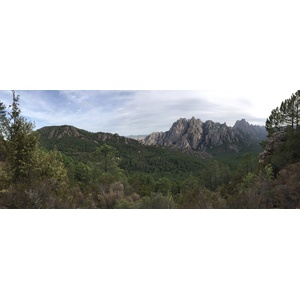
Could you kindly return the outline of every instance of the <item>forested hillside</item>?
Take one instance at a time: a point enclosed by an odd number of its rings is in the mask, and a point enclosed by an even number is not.
[[[67,125],[45,127],[35,132],[32,124],[21,115],[20,98],[12,93],[12,104],[8,109],[1,102],[0,113],[1,130],[0,143],[0,207],[5,208],[294,208],[299,206],[300,191],[299,186],[300,164],[299,144],[300,138],[298,117],[299,91],[268,117],[266,125],[269,135],[269,140],[262,143],[263,148],[259,150],[253,148],[238,151],[218,151],[209,153],[201,151],[186,152],[170,148],[144,145],[138,141],[114,134],[100,132],[93,133]],[[235,136],[241,137],[246,129],[250,135],[256,134],[258,128],[248,126],[243,119],[236,126]]]

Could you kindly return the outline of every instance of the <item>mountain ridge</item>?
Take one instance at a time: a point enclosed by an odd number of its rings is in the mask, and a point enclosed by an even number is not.
[[[122,136],[117,134],[102,132],[91,132],[77,128],[71,125],[51,126],[46,126],[37,130],[40,134],[43,141],[47,140],[50,143],[54,145],[63,139],[74,139],[78,140],[78,144],[96,144],[105,142],[109,142],[133,145],[141,144],[147,146],[155,146],[171,148],[188,153],[208,153],[213,151],[222,152],[233,152],[237,153],[248,147],[259,149],[259,144],[262,140],[266,139],[267,133],[263,126],[249,124],[245,119],[237,120],[234,126],[227,126],[226,123],[221,124],[210,120],[203,122],[199,119],[192,117],[191,119],[181,118],[174,122],[168,131],[164,132],[154,132],[144,138],[140,139]]]
[[[136,140],[128,137],[118,135],[117,133],[113,134],[114,133],[100,132],[92,132],[82,129],[76,127],[71,125],[58,125],[54,126],[46,126],[36,130],[41,134],[42,138],[55,139],[61,139],[65,137],[70,137],[82,139],[92,141],[96,143],[99,142],[104,142],[110,140],[114,142],[122,141],[126,143],[139,143]]]
[[[147,145],[175,148],[184,151],[189,152],[194,151],[199,152],[205,152],[213,150],[236,152],[241,151],[247,147],[259,147],[259,142],[263,140],[268,136],[264,126],[254,125],[249,124],[245,119],[238,120],[233,127],[209,120],[203,123],[200,119],[193,117],[191,119],[181,118],[174,122],[170,129],[165,132],[154,132],[147,136],[142,142]]]

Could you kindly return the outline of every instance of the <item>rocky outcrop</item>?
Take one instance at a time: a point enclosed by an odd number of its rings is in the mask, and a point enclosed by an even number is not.
[[[93,133],[93,137],[94,141],[101,142],[111,141],[116,142],[121,142],[127,144],[131,142],[136,142],[138,141],[125,137],[117,135],[119,134],[115,134],[99,132],[94,134]]]
[[[180,150],[197,150],[202,134],[203,130],[202,128],[202,124],[201,120],[197,119],[193,118],[189,120],[182,118],[173,124],[169,131],[165,132],[155,132],[146,137],[143,142],[146,145],[156,145],[166,147],[176,148]]]
[[[164,134],[163,132],[155,132],[153,133],[141,140],[142,143],[148,145],[156,145],[163,146]]]
[[[204,123],[203,130],[203,135],[202,142],[199,149],[203,151],[204,149],[204,151],[218,147],[222,147],[225,150],[230,150],[236,152],[238,151],[238,149],[234,143],[238,141],[236,138],[232,128],[227,126],[226,123],[222,124],[213,122],[214,121],[208,121]]]
[[[60,139],[67,136],[76,137],[83,137],[85,136],[81,133],[80,133],[78,129],[72,126],[66,125],[58,127],[53,127],[53,129],[49,132],[48,137],[51,138]]]
[[[265,165],[270,157],[272,156],[275,151],[279,146],[280,145],[286,141],[286,132],[282,131],[280,131],[275,133],[266,141],[265,150],[260,154],[259,163],[263,165]]]
[[[175,122],[167,132],[155,132],[146,137],[142,142],[146,145],[156,145],[158,146],[174,148],[185,151],[201,151],[203,152],[217,148],[223,150],[237,152],[243,147],[255,144],[266,138],[266,130],[261,126],[255,126],[251,125],[245,120],[237,121],[234,127],[227,126],[226,123],[222,124],[211,121],[207,121],[204,123],[199,119],[193,117],[189,120],[182,118]]]
[[[171,128],[166,134],[165,138],[166,146],[178,145],[178,147],[184,149],[190,148],[195,151],[198,147],[198,145],[203,131],[202,124],[201,120],[193,118],[188,120],[182,118],[173,124]]]

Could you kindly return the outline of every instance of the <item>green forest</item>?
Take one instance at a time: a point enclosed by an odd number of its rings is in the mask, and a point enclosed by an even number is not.
[[[145,146],[137,141],[113,136],[105,141],[94,143],[89,138],[93,133],[78,129],[84,138],[68,137],[57,139],[46,138],[50,128],[45,127],[39,130],[34,130],[34,124],[22,116],[20,96],[12,90],[12,103],[8,108],[0,101],[0,208],[93,208],[126,209],[130,208],[151,209],[184,209],[267,208],[300,208],[300,202],[300,116],[300,91],[298,91],[271,112],[266,121],[266,128],[268,132],[268,141],[261,141],[261,148],[237,153],[221,152],[202,154],[188,154],[172,149],[153,146]]]

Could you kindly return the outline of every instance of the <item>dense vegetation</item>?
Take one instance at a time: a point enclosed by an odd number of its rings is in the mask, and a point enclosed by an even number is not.
[[[286,116],[286,120],[279,123],[274,121],[274,110],[265,124],[270,136],[276,131],[284,131],[285,139],[265,161],[259,164],[259,153],[256,151],[240,153],[215,153],[211,155],[188,155],[176,150],[145,146],[136,141],[106,133],[105,139],[95,140],[95,134],[77,129],[81,136],[65,136],[61,138],[48,138],[53,127],[46,127],[38,131],[34,131],[33,124],[25,119],[21,114],[19,97],[13,92],[12,104],[8,109],[0,102],[0,206],[4,208],[277,208],[293,208],[299,206],[300,190],[299,182],[300,168],[300,131],[298,127],[299,112],[298,108],[299,91],[291,97],[293,105],[288,102],[275,110]]]
[[[266,122],[266,128],[270,136],[275,132],[288,128],[299,130],[300,114],[300,90],[299,90],[289,98],[282,102],[280,106],[272,110],[271,114]]]

